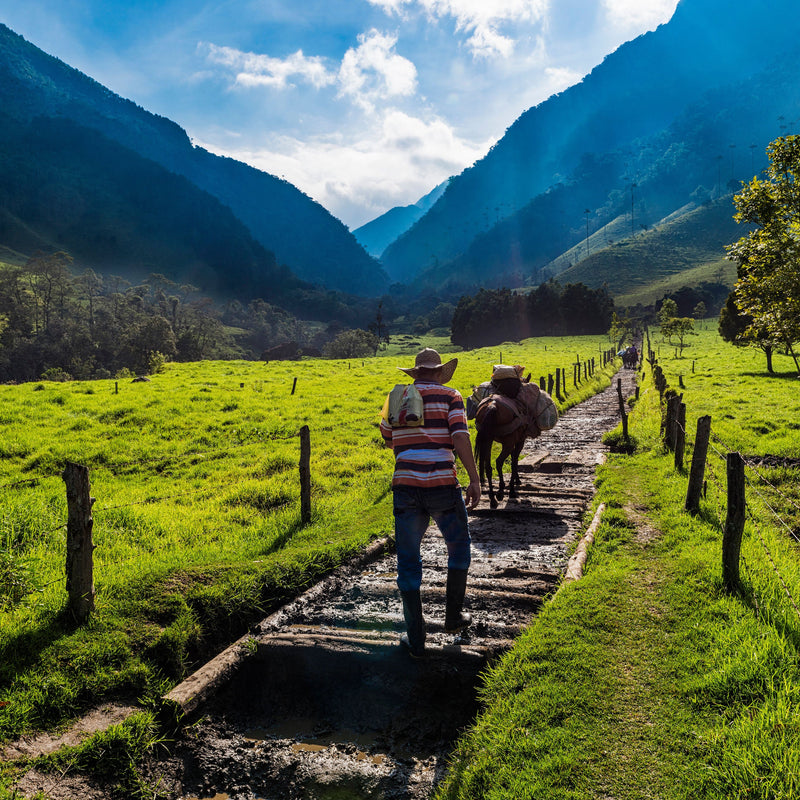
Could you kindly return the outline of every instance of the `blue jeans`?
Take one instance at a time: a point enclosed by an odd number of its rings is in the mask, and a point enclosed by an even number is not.
[[[448,569],[468,569],[471,559],[467,512],[459,486],[430,488],[420,488],[404,486],[398,486],[393,488],[396,549],[398,574],[397,584],[400,591],[416,591],[420,589],[422,578],[422,562],[420,551],[422,538],[433,517],[446,543],[448,552]]]

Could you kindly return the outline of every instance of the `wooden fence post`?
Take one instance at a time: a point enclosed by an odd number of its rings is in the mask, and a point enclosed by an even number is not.
[[[297,377],[294,377],[293,383],[291,391],[291,395],[294,395],[297,383]]]
[[[552,373],[548,373],[547,384],[547,393],[552,396],[553,392],[554,384],[554,379]]]
[[[704,482],[704,474],[710,435],[711,417],[707,415],[698,419],[696,435],[685,504],[685,509],[693,515],[699,513],[700,508],[699,504]]]
[[[92,536],[93,520],[91,511],[94,501],[90,496],[89,471],[87,467],[68,461],[61,476],[65,482],[68,508],[66,557],[66,585],[69,609],[78,623],[83,624],[94,609],[95,591],[93,581],[93,554],[94,546]]]
[[[680,401],[677,395],[673,395],[668,398],[663,433],[664,442],[668,450],[674,450],[674,438],[675,422],[677,415],[677,407]]]
[[[301,524],[309,524],[311,517],[311,486],[310,463],[310,431],[308,426],[304,424],[299,431],[300,441],[300,456],[299,467],[301,498]]]
[[[617,389],[622,426],[623,435],[626,443],[629,443],[628,426],[628,415],[626,411],[622,388],[622,380],[618,378],[617,385]]]
[[[723,581],[727,590],[731,592],[737,591],[740,585],[739,564],[742,537],[745,519],[745,491],[744,460],[740,453],[732,452],[727,455],[727,513],[723,536]]]
[[[557,368],[555,376],[555,395],[558,400],[561,400],[561,368]]]
[[[683,471],[684,467],[685,434],[686,414],[686,404],[680,401],[677,406],[677,414],[674,426],[674,462],[675,468],[679,471]]]

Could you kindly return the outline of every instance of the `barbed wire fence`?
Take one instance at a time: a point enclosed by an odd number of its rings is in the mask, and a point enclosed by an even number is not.
[[[234,489],[248,482],[241,479],[215,481],[194,489],[162,494],[150,493],[140,499],[99,505],[91,495],[90,470],[101,470],[116,476],[146,467],[161,475],[177,464],[190,460],[201,462],[222,458],[249,446],[260,446],[267,442],[300,439],[299,477],[300,487],[300,525],[309,524],[312,514],[311,503],[310,434],[308,424],[295,431],[237,431],[238,441],[227,441],[223,446],[141,458],[88,460],[91,467],[68,460],[60,477],[66,484],[67,504],[67,522],[39,529],[39,534],[66,530],[66,554],[64,570],[59,578],[42,583],[35,581],[27,587],[26,593],[40,592],[59,582],[65,582],[68,598],[68,607],[77,621],[85,621],[94,607],[94,555],[93,526],[96,518],[107,521],[114,512],[190,498],[201,498],[225,488]],[[583,358],[578,354],[573,365],[572,385],[575,389],[594,377],[599,366],[604,368],[615,361],[618,354],[612,349],[600,349],[599,358]],[[552,373],[539,377],[539,387],[563,401],[567,394],[567,369],[559,368]],[[47,476],[12,479],[0,485],[0,493],[41,485]],[[273,504],[254,513],[263,515],[285,510],[298,501],[290,500]],[[98,558],[98,564],[104,568],[126,564],[136,560],[136,555],[118,559]],[[375,424],[377,413],[363,420],[364,425]],[[3,577],[0,573],[0,607],[2,607]],[[290,393],[295,394],[298,381],[295,377]],[[0,540],[0,557],[4,543]]]
[[[249,482],[241,479],[215,481],[194,489],[163,494],[154,493],[137,500],[95,506],[96,498],[92,497],[89,477],[90,467],[67,460],[61,476],[66,486],[67,522],[43,529],[44,534],[66,529],[66,554],[64,571],[61,577],[45,583],[34,582],[28,589],[39,592],[56,583],[65,581],[68,608],[78,623],[85,621],[94,608],[94,550],[93,531],[95,518],[123,509],[158,504],[190,497],[196,498],[217,492],[223,488],[238,488]],[[309,425],[303,425],[299,430],[289,433],[258,434],[256,440],[248,443],[255,446],[271,441],[300,440],[300,452],[298,461],[300,525],[307,525],[311,519],[311,450]],[[202,460],[219,458],[242,449],[244,441],[232,445],[227,443],[222,447],[97,465],[116,473],[134,467],[148,466],[161,472],[173,464],[190,459]],[[38,485],[46,479],[41,476],[6,482],[0,486],[0,491],[11,491]],[[288,508],[298,500],[290,500],[272,504],[259,510],[260,515],[271,514]],[[9,566],[9,573],[3,581],[9,585],[5,588],[13,593],[18,576],[12,574]],[[126,563],[125,559],[103,562],[103,566]],[[17,591],[24,591],[19,583]]]
[[[692,439],[686,425],[686,405],[681,394],[670,392],[657,364],[653,363],[654,383],[660,392],[662,403],[662,441],[667,450],[673,452],[676,471],[686,473],[683,458],[687,444],[692,451],[684,509],[693,515],[704,514],[714,522],[722,536],[722,566],[723,582],[727,590],[751,597],[757,617],[767,620],[776,616],[764,594],[769,594],[783,604],[785,614],[792,618],[795,626],[800,622],[800,603],[791,586],[797,582],[789,578],[776,553],[781,541],[775,539],[775,532],[783,531],[793,543],[800,545],[800,533],[777,507],[782,506],[800,512],[800,503],[780,489],[760,468],[758,457],[744,455],[721,439],[711,428],[711,416],[698,418],[696,431]],[[748,539],[748,557],[742,551],[743,536],[746,530],[751,534]],[[740,567],[745,572],[746,584],[741,581]]]

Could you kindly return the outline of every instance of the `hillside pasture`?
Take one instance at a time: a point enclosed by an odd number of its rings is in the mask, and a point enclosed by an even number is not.
[[[591,800],[600,796],[631,800],[649,796],[669,800],[736,798],[794,800],[799,794],[800,756],[797,716],[800,688],[797,652],[800,645],[800,485],[797,462],[800,457],[799,387],[790,358],[782,356],[775,362],[776,374],[767,374],[763,353],[722,343],[714,329],[701,330],[681,357],[652,330],[651,342],[672,391],[684,394],[688,453],[682,471],[662,443],[662,404],[646,364],[638,399],[631,398],[630,431],[640,446],[634,455],[612,455],[599,470],[597,503],[606,504],[583,579],[560,589],[508,653],[489,671],[483,688],[484,711],[461,741],[436,800],[551,798]],[[740,591],[727,592],[722,582],[722,543],[726,512],[726,455],[737,450],[745,456],[748,510],[742,543]],[[706,413],[712,417],[712,438],[700,513],[693,516],[683,511],[697,419]]]
[[[63,723],[99,699],[118,698],[149,704],[202,660],[245,631],[248,623],[306,587],[369,541],[392,532],[390,497],[392,454],[382,444],[378,430],[380,408],[391,386],[409,380],[396,367],[413,365],[414,354],[351,361],[253,362],[236,361],[170,364],[150,381],[38,382],[0,387],[0,741]],[[464,394],[489,377],[496,362],[524,363],[536,377],[564,368],[570,381],[564,408],[594,393],[610,379],[602,370],[576,389],[571,384],[571,363],[599,357],[609,343],[599,337],[532,340],[458,354],[459,366],[452,384]],[[66,499],[61,473],[67,459],[89,467],[94,521],[96,610],[87,625],[77,630],[64,611]],[[309,525],[300,524],[297,432],[303,424],[311,430],[312,517]]]

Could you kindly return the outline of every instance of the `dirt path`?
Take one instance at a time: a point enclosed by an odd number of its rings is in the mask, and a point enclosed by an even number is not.
[[[431,655],[423,662],[412,661],[396,642],[403,627],[393,554],[376,553],[368,564],[340,572],[262,624],[253,654],[238,667],[234,678],[202,708],[203,720],[187,731],[171,760],[153,765],[151,777],[171,787],[175,797],[241,800],[257,798],[428,798],[446,768],[446,758],[459,731],[470,724],[477,710],[476,691],[479,673],[493,657],[509,648],[519,632],[558,584],[593,493],[594,471],[606,454],[600,438],[620,421],[616,379],[607,390],[565,413],[554,429],[527,443],[522,463],[524,492],[492,512],[485,500],[471,518],[473,554],[466,604],[476,622],[460,636],[445,635],[442,625],[447,554],[438,531],[431,529],[424,541],[423,600]],[[633,394],[635,372],[622,370],[623,397]]]
[[[471,724],[478,709],[476,694],[480,671],[506,649],[558,584],[592,496],[595,470],[606,454],[600,437],[619,423],[617,378],[610,388],[565,413],[554,429],[527,443],[520,466],[524,487],[518,498],[490,511],[487,498],[470,518],[473,545],[466,605],[476,622],[459,637],[443,633],[446,551],[439,532],[433,527],[423,541],[423,600],[430,657],[416,662],[398,645],[398,633],[404,629],[393,554],[376,545],[361,563],[341,570],[262,623],[257,633],[170,693],[200,720],[185,728],[170,757],[147,765],[146,779],[172,798],[228,800],[305,800],[377,798],[427,799],[446,770],[446,759],[461,729]],[[633,394],[635,372],[622,370],[623,397]]]

